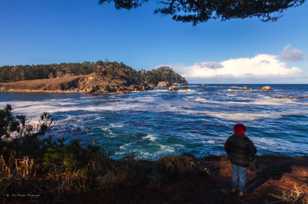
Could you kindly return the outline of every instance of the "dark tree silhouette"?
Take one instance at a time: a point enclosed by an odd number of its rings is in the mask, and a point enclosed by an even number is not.
[[[291,7],[302,5],[306,0],[159,0],[159,6],[153,12],[171,16],[173,20],[183,22],[189,22],[195,25],[201,22],[205,22],[211,19],[226,20],[239,18],[241,19],[253,17],[259,18],[263,21],[276,21],[280,17],[282,12]],[[141,6],[150,0],[99,0],[99,4],[113,3],[116,9],[133,9]]]

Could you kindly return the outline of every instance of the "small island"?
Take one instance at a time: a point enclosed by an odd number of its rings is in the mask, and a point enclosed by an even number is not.
[[[60,93],[88,93],[93,94],[116,93],[121,93],[158,89],[165,89],[176,90],[176,86],[180,84],[187,84],[187,80],[177,73],[171,68],[166,66],[155,69],[149,71],[145,70],[138,71],[122,63],[98,61],[94,63],[90,62],[78,63],[69,63],[42,65],[32,65],[6,66],[0,67],[0,91],[5,92],[37,92]]]

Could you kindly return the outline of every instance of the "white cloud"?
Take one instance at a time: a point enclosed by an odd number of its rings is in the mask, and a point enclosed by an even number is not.
[[[190,66],[182,67],[177,69],[181,74],[189,80],[199,80],[226,82],[236,82],[245,81],[245,82],[280,81],[284,79],[288,79],[299,76],[303,71],[297,67],[292,67],[288,66],[286,62],[281,61],[279,57],[275,55],[261,54],[251,58],[240,58],[230,59],[220,62],[208,62],[196,63]]]
[[[286,46],[283,50],[281,54],[281,59],[285,61],[296,62],[296,61],[300,61],[304,59],[304,54],[301,50],[290,45],[289,45],[287,46]]]

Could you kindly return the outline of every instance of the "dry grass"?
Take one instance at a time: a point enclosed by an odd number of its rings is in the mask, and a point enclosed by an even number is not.
[[[294,187],[290,187],[290,189],[286,191],[279,191],[281,192],[274,194],[272,193],[269,195],[276,199],[277,199],[277,201],[273,201],[279,203],[284,202],[282,203],[299,204],[307,204],[307,202],[305,199],[306,193],[308,193],[304,191],[303,188],[296,185],[292,186]]]
[[[7,165],[7,163],[4,159],[3,155],[1,155],[0,158],[0,166],[1,176],[4,177],[10,177],[12,176],[12,172],[11,168]]]
[[[32,159],[27,156],[25,156],[19,159],[20,158],[14,158],[13,154],[12,156],[11,154],[9,158],[6,162],[3,156],[4,155],[0,155],[0,164],[1,176],[4,177],[10,177],[14,176],[15,177],[19,177],[24,179],[29,178],[36,175],[36,171],[34,163],[34,159]]]
[[[64,86],[68,84],[73,84],[78,82],[78,81],[87,76],[64,76],[60,78],[43,79],[19,81],[15,82],[0,83],[0,90],[7,91],[12,91],[19,92],[17,91],[26,92],[55,92],[59,91],[59,92],[63,91],[65,87]],[[71,91],[74,91],[73,87]]]

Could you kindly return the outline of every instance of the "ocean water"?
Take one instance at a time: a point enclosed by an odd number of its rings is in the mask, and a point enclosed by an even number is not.
[[[78,94],[34,94],[0,93],[0,108],[11,103],[16,113],[27,115],[30,124],[38,120],[39,115],[43,112],[50,112],[56,123],[48,134],[56,138],[64,137],[67,142],[78,139],[84,144],[91,144],[94,140],[100,145],[114,158],[120,158],[130,154],[146,159],[157,159],[163,156],[187,153],[200,157],[208,155],[219,155],[224,154],[223,145],[228,136],[232,135],[232,128],[235,123],[242,122],[248,127],[247,135],[255,142],[259,154],[275,154],[296,156],[303,155],[308,155],[308,85],[273,85],[273,92],[264,92],[259,90],[260,85],[196,85],[191,85],[187,91],[170,92],[163,90],[156,90],[136,93],[122,94],[113,94],[101,96],[94,96]]]

